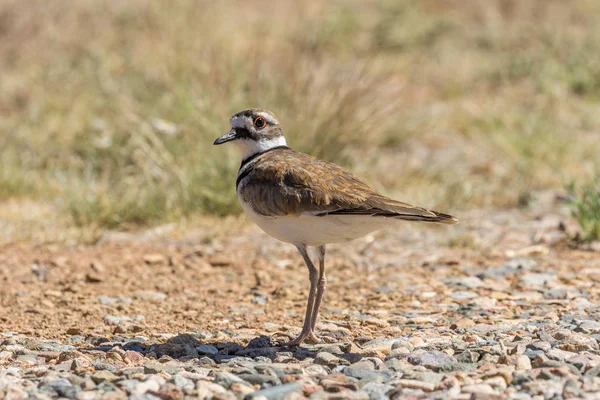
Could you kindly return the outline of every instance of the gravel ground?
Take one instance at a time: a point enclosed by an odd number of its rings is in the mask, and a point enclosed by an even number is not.
[[[600,290],[600,259],[597,245],[576,249],[564,242],[564,231],[573,229],[560,209],[552,208],[537,214],[522,211],[474,212],[464,216],[458,228],[432,230],[420,225],[401,231],[386,231],[350,244],[330,247],[327,261],[329,282],[318,330],[322,343],[282,349],[276,342],[300,331],[308,283],[305,268],[292,247],[275,241],[255,230],[202,244],[206,231],[184,238],[110,237],[95,246],[11,245],[0,250],[0,399],[305,399],[448,399],[531,399],[600,398]]]

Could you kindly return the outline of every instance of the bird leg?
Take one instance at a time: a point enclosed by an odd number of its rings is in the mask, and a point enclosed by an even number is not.
[[[317,270],[310,258],[307,251],[307,247],[304,245],[298,245],[297,248],[304,260],[309,271],[310,286],[305,317],[302,330],[299,336],[293,340],[282,344],[284,346],[296,346],[302,343],[307,337],[314,341],[320,341],[314,336],[313,329],[313,322],[312,324],[313,311],[315,303],[315,298],[319,277]]]
[[[314,332],[317,320],[322,299],[324,293],[326,288],[326,284],[327,280],[325,274],[325,245],[320,245],[322,246],[317,247],[317,253],[319,261],[319,273],[315,302],[313,306],[311,321],[311,327],[313,332]]]

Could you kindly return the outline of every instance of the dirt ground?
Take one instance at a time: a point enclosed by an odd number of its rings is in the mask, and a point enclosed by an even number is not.
[[[108,235],[95,245],[68,246],[59,244],[11,244],[0,249],[0,331],[12,331],[49,338],[65,338],[68,334],[103,335],[126,333],[152,337],[189,331],[201,332],[215,340],[235,332],[241,338],[277,332],[296,333],[301,326],[308,288],[307,270],[293,246],[277,242],[254,227],[211,241],[205,239],[206,232],[176,239],[167,237],[143,239],[135,235]],[[461,224],[456,227],[433,228],[416,224],[405,224],[347,244],[329,246],[326,260],[328,284],[321,315],[320,331],[334,335],[379,337],[405,335],[428,325],[467,323],[493,324],[511,320],[545,318],[575,309],[597,315],[600,257],[593,247],[575,248],[565,241],[565,232],[575,229],[564,211],[552,200],[542,210],[478,211],[460,215]]]

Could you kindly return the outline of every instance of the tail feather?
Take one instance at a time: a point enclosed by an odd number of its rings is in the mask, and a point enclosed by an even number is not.
[[[454,224],[458,223],[458,219],[448,214],[430,210],[394,200],[378,194],[374,194],[362,203],[350,207],[324,211],[313,214],[318,216],[333,215],[358,215],[398,219],[412,221],[428,222],[448,224]]]
[[[398,214],[392,217],[393,218],[409,220],[418,221],[439,223],[452,225],[458,223],[458,219],[448,214],[441,213],[436,211],[427,210],[434,216],[426,215],[414,215]]]
[[[378,217],[398,219],[411,221],[428,222],[448,224],[455,224],[459,222],[456,218],[450,215],[434,211],[417,208],[411,209],[409,214],[404,210],[397,212],[389,210],[374,209],[344,209],[316,214],[317,216],[334,215],[366,215],[374,217]]]

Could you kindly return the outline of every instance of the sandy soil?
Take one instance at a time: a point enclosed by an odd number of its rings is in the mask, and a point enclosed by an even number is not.
[[[0,331],[12,331],[51,338],[64,338],[69,333],[104,335],[116,333],[135,333],[146,336],[193,331],[211,332],[218,339],[219,332],[238,331],[254,335],[277,332],[296,332],[301,325],[308,287],[307,271],[293,246],[278,242],[254,228],[247,233],[203,243],[201,237],[146,239],[137,241],[135,236],[109,236],[94,246],[37,245],[29,244],[7,245],[0,249]],[[423,324],[454,324],[466,318],[480,324],[563,312],[574,307],[584,307],[598,301],[597,282],[600,278],[600,258],[597,251],[569,246],[564,239],[564,225],[572,229],[564,210],[554,206],[542,214],[522,211],[480,211],[461,216],[461,224],[454,228],[432,228],[422,225],[406,224],[345,245],[329,246],[327,258],[328,287],[322,308],[321,329],[327,331],[330,322],[349,328],[352,336],[365,335],[374,337],[406,335]],[[488,271],[513,266],[515,270],[496,276]],[[565,295],[547,296],[547,290],[564,290]]]

